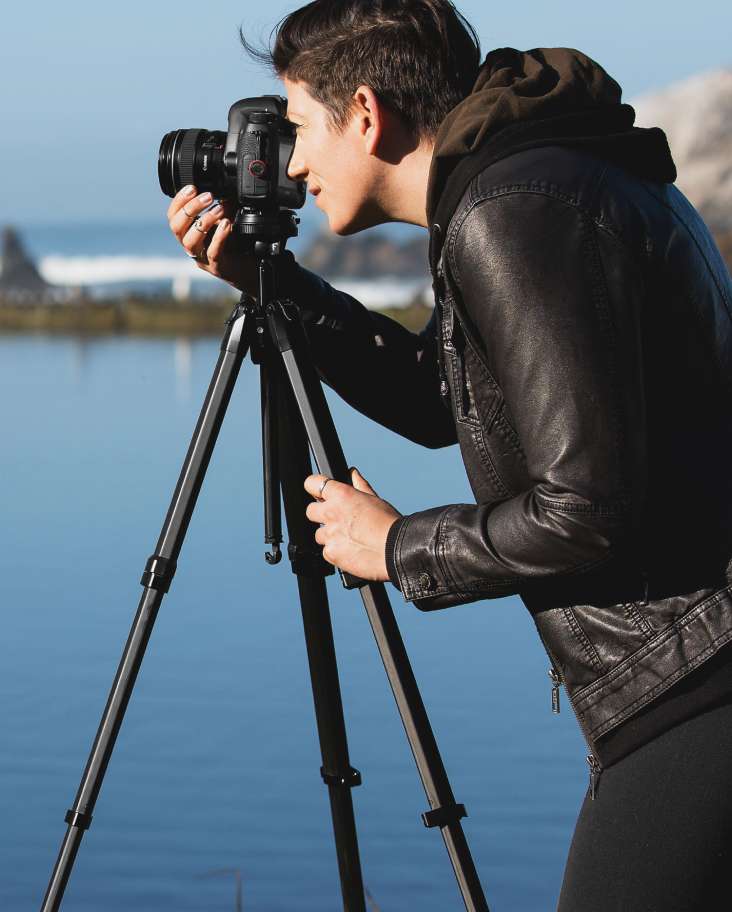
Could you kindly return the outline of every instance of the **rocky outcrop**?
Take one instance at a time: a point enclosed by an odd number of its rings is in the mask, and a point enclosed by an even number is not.
[[[677,185],[700,212],[719,240],[732,231],[732,69],[722,69],[698,75],[674,84],[659,92],[642,96],[632,101],[637,115],[637,126],[660,126],[666,132],[678,171]]]
[[[55,288],[43,279],[31,258],[24,249],[18,233],[11,227],[5,227],[0,240],[0,299],[19,301],[26,299],[34,301],[53,297]]]
[[[428,281],[427,233],[422,237],[401,243],[396,242],[385,232],[376,230],[357,236],[339,237],[332,234],[320,234],[299,260],[305,267],[328,278],[378,279],[393,278]]]

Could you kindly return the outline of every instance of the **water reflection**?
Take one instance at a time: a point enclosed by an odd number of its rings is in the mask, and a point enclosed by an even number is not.
[[[186,337],[178,337],[175,342],[174,351],[174,358],[176,385],[176,396],[178,401],[182,403],[189,403],[191,392],[192,360],[192,347],[191,340]]]
[[[71,367],[72,381],[76,387],[82,386],[84,378],[89,366],[90,342],[86,337],[81,336],[72,338],[70,348]]]

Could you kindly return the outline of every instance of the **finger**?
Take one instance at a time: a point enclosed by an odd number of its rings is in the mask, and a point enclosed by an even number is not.
[[[198,217],[192,224],[189,230],[185,233],[181,242],[183,246],[190,255],[199,256],[202,250],[207,250],[215,228],[223,216],[223,207],[218,204]]]
[[[315,541],[319,544],[323,546],[326,544],[327,537],[325,527],[319,526],[315,533]]]
[[[211,192],[205,192],[184,202],[170,220],[170,226],[172,231],[180,240],[190,227],[194,220],[200,216],[214,201]]]
[[[213,235],[206,251],[209,263],[212,267],[216,267],[222,255],[224,246],[227,239],[231,234],[232,228],[232,224],[228,218],[224,218],[218,224]]]
[[[304,485],[305,490],[314,498],[320,499],[324,499],[321,493],[321,489],[323,482],[327,480],[328,476],[320,474],[309,475],[305,480]],[[334,483],[331,479],[326,486],[326,489]]]
[[[357,468],[353,467],[351,469],[351,477],[353,486],[356,490],[376,496],[378,496],[367,480],[361,475]]]
[[[323,547],[322,554],[323,558],[329,563],[335,566],[335,561],[334,556],[330,549],[327,545]]]
[[[306,517],[311,521],[315,523],[321,523],[325,522],[325,518],[323,514],[324,511],[322,502],[318,501],[313,501],[306,507]]]
[[[192,185],[187,185],[180,190],[174,197],[169,206],[167,212],[167,217],[169,221],[173,218],[182,207],[196,195],[196,187]]]

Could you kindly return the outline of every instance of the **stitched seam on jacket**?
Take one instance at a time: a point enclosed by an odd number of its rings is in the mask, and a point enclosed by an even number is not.
[[[452,572],[448,561],[445,544],[445,536],[443,532],[450,514],[456,510],[453,506],[444,511],[439,523],[437,532],[436,553],[437,563],[441,570],[445,578],[449,583],[451,587],[451,591],[461,591]]]
[[[398,531],[394,548],[394,562],[398,572],[400,582],[402,585],[402,593],[406,601],[432,597],[448,593],[451,591],[447,585],[440,585],[439,583],[427,593],[421,593],[416,591],[412,578],[408,575],[400,558],[400,553],[402,542],[408,526],[410,522],[405,522]],[[439,530],[444,519],[444,515],[440,520],[436,537],[436,542],[439,542]]]
[[[668,688],[677,680],[701,664],[732,638],[732,628],[713,640],[711,644],[691,660],[669,675],[650,690],[608,719],[600,723],[591,730],[593,736],[598,737],[618,725],[655,696]]]
[[[466,209],[455,219],[445,243],[447,254],[456,282],[460,285],[460,274],[455,257],[454,252],[457,237],[465,221],[475,208],[485,202],[502,197],[524,194],[528,194],[557,200],[585,215],[587,219],[594,223],[595,219],[585,205],[578,203],[576,199],[557,190],[541,189],[534,185],[520,183],[512,185],[506,185],[494,188],[487,192],[482,193],[470,202]]]
[[[394,562],[397,569],[403,596],[406,601],[410,601],[412,589],[411,582],[407,576],[400,554],[402,542],[408,525],[409,525],[409,520],[403,523],[398,531],[394,547]]]
[[[562,611],[566,621],[582,648],[588,661],[596,671],[603,672],[604,666],[597,653],[584,630],[581,626],[572,608],[563,608]]]
[[[505,399],[503,403],[499,408],[490,426],[500,433],[505,444],[510,447],[517,455],[525,460],[525,453],[524,453],[516,431],[511,422],[506,416]]]
[[[483,466],[493,480],[497,493],[503,495],[511,495],[511,491],[503,480],[498,471],[487,447],[483,435],[482,428],[479,426],[471,429],[471,434],[473,442],[480,454]]]
[[[640,612],[636,606],[637,603],[629,602],[624,604],[624,609],[628,617],[636,626],[642,634],[649,638],[655,637],[656,631],[645,616]]]
[[[698,615],[702,614],[720,601],[726,596],[732,597],[732,586],[728,586],[705,599],[660,633],[650,642],[629,656],[599,680],[576,692],[574,696],[577,703],[584,703],[600,691],[606,688],[642,660],[664,645],[670,639],[691,623],[696,620]]]
[[[554,501],[539,493],[535,493],[536,498],[544,508],[551,511],[582,514],[594,513],[600,515],[622,515],[628,512],[631,506],[629,501],[620,501],[616,503],[579,503],[571,501]]]

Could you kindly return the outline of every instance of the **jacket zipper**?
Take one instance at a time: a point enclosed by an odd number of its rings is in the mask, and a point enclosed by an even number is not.
[[[590,768],[589,777],[589,792],[591,800],[595,800],[595,797],[598,790],[599,781],[603,768],[596,756],[590,751],[586,758],[586,760]],[[560,714],[560,703],[559,688],[565,683],[563,677],[553,663],[548,673],[552,683],[552,691],[551,698],[552,712],[556,714]],[[584,736],[584,731],[570,696],[567,692],[568,701],[577,721],[578,725]]]
[[[602,768],[597,759],[592,753],[587,755],[587,762],[590,768],[590,783],[589,787],[591,800],[595,799],[597,788],[602,770]]]
[[[552,682],[551,703],[552,709],[552,713],[559,714],[561,710],[560,701],[560,694],[559,689],[562,684],[562,680],[560,675],[556,669],[552,666],[549,671],[548,674]]]

